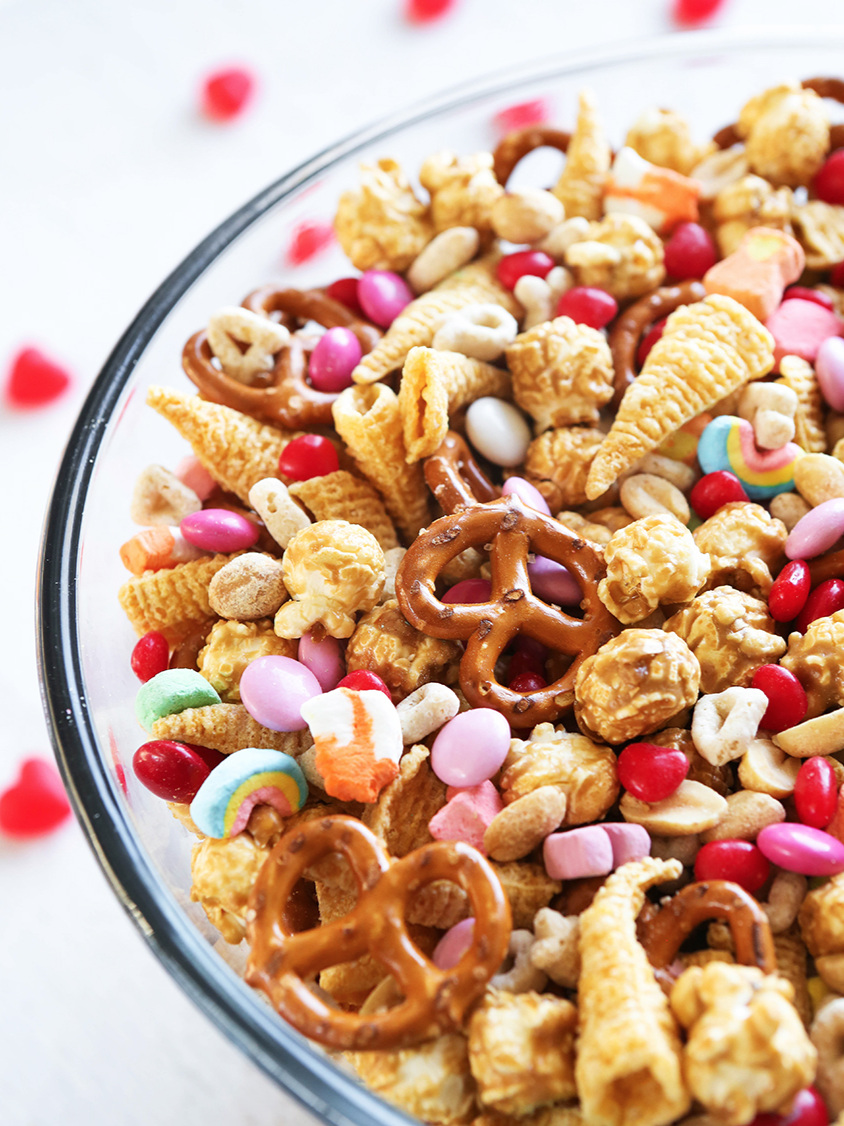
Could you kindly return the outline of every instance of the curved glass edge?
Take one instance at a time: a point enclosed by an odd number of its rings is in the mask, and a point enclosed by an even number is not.
[[[134,838],[99,750],[87,709],[76,631],[76,568],[80,547],[82,504],[108,422],[140,356],[172,308],[224,248],[267,211],[333,163],[420,120],[487,97],[518,91],[519,86],[622,62],[704,55],[745,45],[755,50],[844,43],[843,28],[818,25],[798,27],[762,27],[666,36],[660,40],[553,56],[465,83],[387,117],[329,147],[270,185],[217,227],[171,273],[143,307],[113,349],[83,405],[65,451],[45,517],[36,598],[36,625],[42,698],[57,760],[74,808],[98,860],[119,899],[161,961],[187,994],[237,1045],[313,1113],[336,1126],[369,1126],[374,1120],[386,1126],[406,1126],[414,1121],[364,1088],[310,1048],[269,1010],[253,1003],[232,971],[222,973],[220,959],[190,927],[175,899],[165,891]]]

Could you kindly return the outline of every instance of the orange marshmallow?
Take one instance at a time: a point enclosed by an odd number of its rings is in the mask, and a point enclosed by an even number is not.
[[[641,157],[632,149],[625,147],[617,155],[607,180],[604,199],[605,213],[619,212],[638,215],[658,231],[668,230],[681,222],[697,222],[700,183],[670,169],[652,164]]]
[[[764,323],[779,305],[785,288],[798,279],[805,265],[804,250],[794,238],[782,231],[770,228],[756,227],[747,231],[736,250],[708,270],[702,281],[708,294],[721,294],[731,297],[748,309],[757,319]]]
[[[166,526],[157,526],[145,529],[134,536],[120,547],[120,558],[124,565],[133,575],[140,576],[146,571],[173,568],[179,564],[201,557],[207,553],[187,542],[182,536],[178,529],[172,529]]]

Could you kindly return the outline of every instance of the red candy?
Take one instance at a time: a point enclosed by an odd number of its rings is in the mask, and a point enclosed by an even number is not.
[[[814,1087],[807,1087],[798,1093],[795,1098],[790,1113],[786,1115],[779,1115],[771,1113],[763,1113],[756,1116],[750,1126],[829,1126],[829,1116],[824,1101]]]
[[[51,761],[38,758],[30,758],[22,762],[18,781],[0,794],[0,831],[13,837],[35,837],[48,834],[58,827],[70,814],[70,806],[58,771]]]
[[[804,608],[811,589],[811,579],[808,564],[801,560],[795,560],[788,563],[779,573],[770,591],[768,599],[769,611],[774,620],[781,623],[792,621]]]
[[[545,668],[545,656],[531,648],[525,647],[519,647],[513,652],[508,668],[508,676],[511,681],[521,674],[532,673],[544,678]]]
[[[496,273],[499,281],[506,289],[513,290],[520,277],[527,275],[537,276],[544,279],[555,265],[554,260],[547,254],[541,251],[527,250],[507,255],[501,258],[496,268]]]
[[[830,824],[837,808],[838,790],[834,769],[828,760],[820,756],[814,756],[805,760],[801,766],[795,782],[794,800],[798,818],[802,823],[818,829],[824,829]]]
[[[227,757],[215,750],[170,740],[155,740],[142,745],[133,755],[133,766],[135,774],[145,787],[157,796],[167,801],[190,803],[213,768]]]
[[[540,98],[512,105],[496,113],[493,118],[493,123],[498,132],[503,134],[529,126],[543,123],[550,119],[550,107],[546,100]]]
[[[751,894],[757,891],[764,885],[770,874],[770,863],[755,844],[744,840],[731,839],[712,841],[702,846],[698,853],[694,868],[696,881],[719,880],[729,880],[738,884]]]
[[[508,687],[516,692],[532,692],[537,691],[547,686],[547,682],[544,677],[534,672],[526,671],[512,677],[508,682]]]
[[[844,581],[837,579],[831,579],[823,582],[813,589],[807,598],[804,606],[795,622],[795,629],[801,633],[805,633],[809,625],[818,618],[830,616],[839,610],[844,609]]]
[[[5,388],[4,399],[9,406],[19,409],[31,409],[44,406],[54,401],[64,393],[71,383],[71,378],[68,372],[36,348],[25,348],[14,357]]]
[[[795,675],[780,665],[762,665],[754,674],[750,686],[760,690],[768,697],[768,707],[760,723],[760,727],[776,733],[801,723],[805,718],[808,706],[805,690]]]
[[[691,27],[704,23],[714,16],[725,0],[673,0],[672,15],[674,22],[682,26]]]
[[[491,595],[491,584],[489,580],[480,578],[462,580],[446,591],[442,596],[441,601],[445,603],[478,603],[488,601]]]
[[[556,311],[556,316],[568,316],[577,323],[584,324],[595,329],[600,329],[607,325],[618,313],[618,306],[616,300],[604,290],[593,287],[575,286],[560,297]]]
[[[337,280],[326,287],[326,295],[330,298],[339,302],[345,306],[360,319],[366,319],[358,299],[358,277],[346,277]]]
[[[279,470],[282,475],[295,481],[304,481],[335,472],[339,469],[339,459],[335,448],[327,438],[319,435],[307,434],[291,440],[284,449],[279,459]]]
[[[791,299],[799,299],[813,302],[831,311],[835,311],[835,305],[831,298],[825,292],[798,285],[794,285],[787,288],[784,292],[783,297],[783,301]]]
[[[844,149],[838,149],[829,156],[817,174],[814,183],[815,190],[818,198],[827,204],[840,205],[844,204]]]
[[[246,69],[241,67],[232,67],[212,73],[204,81],[201,94],[202,111],[206,117],[219,122],[232,120],[244,111],[252,97],[255,87],[253,75]]]
[[[690,763],[682,751],[647,743],[631,743],[623,750],[618,759],[618,776],[622,786],[636,798],[649,803],[661,801],[675,792],[687,775]]]
[[[456,0],[405,0],[405,18],[412,23],[427,23],[443,17],[455,6]]]
[[[383,692],[388,698],[392,700],[390,689],[379,675],[369,670],[357,670],[347,674],[338,682],[337,688],[343,687],[358,691],[368,691],[377,690]]]
[[[747,502],[749,498],[739,478],[729,471],[721,470],[704,475],[694,486],[690,495],[690,503],[696,514],[703,520],[708,519],[727,503],[743,501]]]
[[[169,655],[169,644],[163,634],[157,631],[149,631],[140,638],[133,649],[131,656],[131,667],[136,676],[144,683],[168,667]]]
[[[832,286],[837,287],[844,287],[844,261],[832,268],[829,281]]]
[[[330,245],[334,238],[333,226],[329,223],[324,223],[313,221],[304,221],[295,228],[285,255],[285,263],[290,266],[299,266],[315,256]]]
[[[718,256],[713,239],[705,228],[694,222],[682,222],[675,227],[665,246],[665,267],[668,275],[675,280],[700,279],[716,263]]]
[[[653,324],[649,331],[643,336],[638,346],[636,354],[636,360],[638,368],[641,369],[645,362],[650,351],[663,334],[667,318],[662,318]]]

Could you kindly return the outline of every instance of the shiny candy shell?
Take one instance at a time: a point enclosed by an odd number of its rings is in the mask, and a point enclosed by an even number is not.
[[[524,460],[532,437],[528,424],[521,412],[509,402],[490,396],[485,396],[473,401],[466,414],[465,423],[467,436],[476,450],[493,463],[500,466],[511,467],[521,464]]]
[[[431,752],[431,766],[437,777],[448,785],[463,788],[472,787],[492,777],[500,768],[509,751],[511,735],[510,727],[503,714],[488,708],[475,708],[456,716],[442,727],[435,740]]]
[[[345,672],[342,647],[340,641],[326,634],[320,641],[314,639],[312,631],[308,631],[299,639],[297,659],[316,677],[323,692],[328,692],[335,688],[343,677]]]
[[[831,876],[844,871],[844,844],[828,833],[808,825],[787,822],[766,826],[759,834],[756,843],[761,852],[773,863],[787,870],[807,876]]]
[[[316,676],[303,664],[293,659],[281,656],[268,656],[255,659],[248,664],[241,678],[240,689],[242,703],[254,720],[271,730],[291,732],[304,729],[308,724],[301,714],[302,705],[323,692]]]
[[[803,516],[793,528],[788,536],[785,547],[785,554],[790,559],[810,559],[822,554],[830,548],[844,531],[844,498],[834,498],[818,505]]]
[[[735,474],[752,500],[763,500],[794,489],[794,463],[803,452],[795,443],[788,443],[778,450],[760,451],[755,445],[753,429],[749,421],[724,414],[712,420],[703,432],[698,443],[697,456],[704,474],[727,470]]]
[[[208,508],[184,517],[179,526],[182,534],[187,541],[195,546],[207,551],[228,553],[246,549],[254,545],[259,537],[259,529],[257,525],[238,513],[223,509],[212,509]]]
[[[844,411],[844,339],[837,337],[830,337],[821,344],[816,357],[816,375],[822,394],[828,405],[837,411]]]
[[[216,839],[234,836],[245,828],[252,810],[258,804],[271,804],[284,817],[301,810],[307,800],[308,788],[303,772],[294,758],[282,752],[263,748],[246,748],[234,752],[212,771],[200,787],[190,806],[191,817],[201,832]]]

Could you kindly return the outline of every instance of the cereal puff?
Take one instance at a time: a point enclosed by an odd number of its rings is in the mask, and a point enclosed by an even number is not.
[[[341,194],[334,222],[334,227],[339,243],[354,265],[361,271],[371,269],[404,271],[434,236],[427,206],[416,198],[399,164],[392,159],[382,159],[373,164],[361,163],[359,187]]]
[[[275,631],[280,637],[297,638],[318,622],[332,637],[349,638],[355,629],[355,612],[369,610],[377,603],[384,585],[385,573],[384,554],[374,536],[360,525],[338,520],[318,521],[300,532],[290,542],[282,560],[285,585],[292,599],[283,605],[275,616]]]

